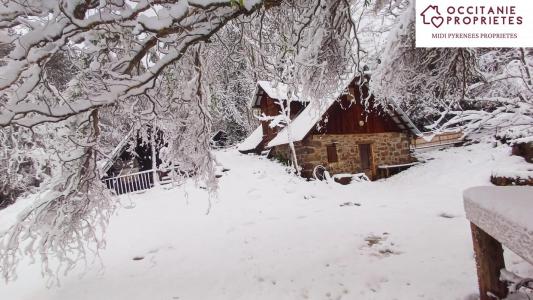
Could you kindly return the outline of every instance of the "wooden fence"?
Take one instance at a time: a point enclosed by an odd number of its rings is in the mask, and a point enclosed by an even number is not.
[[[421,149],[435,147],[452,145],[463,142],[461,139],[463,135],[462,132],[458,132],[454,133],[443,133],[435,135],[429,140],[427,139],[432,135],[427,135],[427,138],[422,137],[418,137],[412,140],[411,146],[415,149]]]

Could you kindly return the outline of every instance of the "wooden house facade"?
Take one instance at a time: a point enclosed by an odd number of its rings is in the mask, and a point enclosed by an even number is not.
[[[407,166],[414,161],[410,154],[410,141],[413,134],[418,134],[416,128],[401,110],[390,107],[385,108],[374,104],[373,96],[369,96],[367,84],[359,85],[359,79],[357,78],[348,83],[342,95],[329,100],[324,103],[312,103],[304,107],[300,101],[302,108],[295,115],[289,127],[275,129],[274,133],[267,131],[257,149],[267,148],[271,150],[269,155],[285,160],[290,160],[289,139],[294,142],[298,164],[302,168],[301,173],[303,177],[312,177],[315,167],[321,165],[331,174],[349,173],[347,174],[364,173],[371,178],[383,177],[384,172],[396,167]]]

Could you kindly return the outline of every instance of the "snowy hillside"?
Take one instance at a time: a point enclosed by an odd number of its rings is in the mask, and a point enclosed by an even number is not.
[[[122,207],[111,221],[107,236],[107,249],[101,253],[104,270],[99,264],[91,265],[83,277],[78,276],[83,266],[61,279],[61,286],[46,289],[40,274],[39,264],[29,265],[25,262],[20,267],[18,280],[7,285],[0,283],[0,299],[18,300],[145,299],[389,299],[476,299],[477,286],[469,224],[464,216],[462,192],[467,186],[488,185],[492,169],[511,152],[508,147],[493,148],[485,143],[466,147],[423,153],[425,162],[387,180],[347,185],[307,182],[288,173],[283,166],[263,158],[239,154],[235,149],[215,153],[220,163],[229,170],[219,180],[219,198],[213,199],[210,214],[205,214],[209,206],[207,191],[191,183],[169,190],[163,188],[121,198]],[[507,259],[509,270],[532,276],[533,269],[514,255]],[[16,214],[18,205],[0,211],[0,226],[5,226]]]

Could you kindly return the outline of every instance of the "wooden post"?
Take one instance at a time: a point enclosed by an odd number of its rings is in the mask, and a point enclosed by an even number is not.
[[[505,264],[503,254],[503,249],[500,242],[499,242],[474,224],[471,222],[471,229],[476,263],[480,296],[480,300],[494,300],[495,298],[490,296],[491,294],[497,296],[499,300],[506,297],[508,292],[506,284],[499,280],[500,270],[505,268]]]
[[[157,144],[156,146],[157,138],[157,131],[156,121],[154,118],[151,129],[150,133],[151,135],[150,140],[152,156],[151,158],[152,160],[152,171],[153,183],[154,187],[159,186],[159,179],[157,171],[157,155],[156,157],[157,149]]]

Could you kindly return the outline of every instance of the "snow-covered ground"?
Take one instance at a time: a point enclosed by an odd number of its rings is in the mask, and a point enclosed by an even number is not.
[[[76,271],[61,279],[61,287],[45,288],[38,265],[21,264],[18,280],[7,285],[0,283],[0,299],[18,300],[147,299],[447,299],[474,299],[477,286],[469,224],[464,215],[462,193],[465,188],[477,185],[489,185],[490,172],[511,152],[508,147],[493,148],[485,143],[472,146],[424,153],[427,162],[386,180],[342,186],[336,183],[308,182],[289,174],[280,164],[255,156],[240,155],[236,150],[217,151],[217,159],[229,170],[219,180],[219,193],[208,215],[207,192],[191,183],[176,189],[158,189],[120,199],[123,205],[109,225],[107,249],[101,253],[104,269],[95,264],[82,278]],[[533,269],[514,255],[507,254],[508,269],[531,276]],[[0,211],[0,219],[10,220],[17,206]]]

